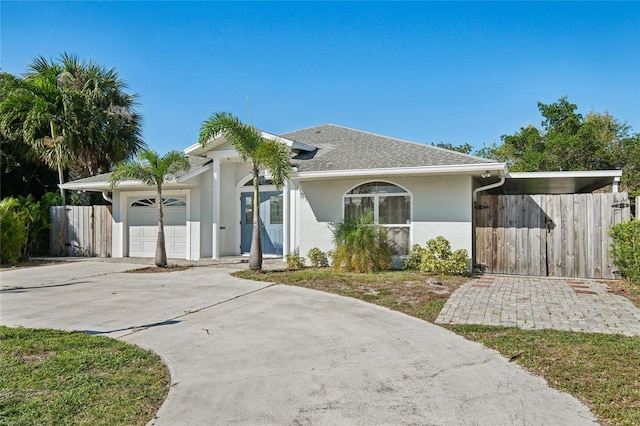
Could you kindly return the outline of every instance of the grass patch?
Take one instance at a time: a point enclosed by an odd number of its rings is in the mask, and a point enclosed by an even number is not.
[[[388,271],[370,274],[336,273],[328,268],[305,268],[300,270],[294,270],[258,271],[246,270],[234,272],[234,276],[252,280],[274,282],[319,290],[359,299],[405,313],[428,321],[433,322],[451,293],[461,285],[469,280],[469,277],[449,276],[430,277],[419,272],[411,271]]]
[[[531,372],[545,378],[551,386],[568,392],[587,404],[603,424],[614,425],[640,425],[640,337],[566,332],[551,330],[532,330],[474,325],[445,326],[450,330],[498,351],[507,358],[518,363]],[[407,271],[397,271],[372,274],[357,274],[335,273],[329,268],[314,269],[308,268],[295,271],[242,271],[234,273],[238,277],[298,286],[320,290],[356,298],[390,308],[433,323],[452,292],[469,279],[464,277],[429,277],[419,272]],[[624,281],[607,281],[611,292],[627,297],[640,308],[640,288]],[[434,278],[442,285],[433,284]]]
[[[0,327],[0,424],[14,425],[57,424],[91,425],[98,424],[121,425],[144,425],[153,417],[168,393],[170,382],[169,372],[158,356],[149,351],[106,337],[51,330]]]

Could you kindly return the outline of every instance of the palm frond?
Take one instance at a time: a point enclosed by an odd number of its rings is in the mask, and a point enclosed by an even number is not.
[[[290,159],[291,157],[289,148],[282,143],[276,140],[263,140],[256,151],[255,157],[256,163],[262,167],[266,167],[271,173],[273,182],[277,189],[287,181],[290,176]]]
[[[261,134],[255,127],[245,124],[236,116],[227,112],[217,112],[202,123],[199,136],[199,143],[203,148],[210,140],[223,136],[236,149],[243,161],[253,158],[257,149],[260,145],[262,141]]]

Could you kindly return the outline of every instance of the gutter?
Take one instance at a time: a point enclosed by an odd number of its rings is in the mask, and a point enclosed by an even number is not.
[[[292,175],[291,179],[300,181],[310,179],[334,179],[367,176],[394,176],[405,175],[410,176],[445,175],[466,174],[482,172],[487,170],[492,171],[496,171],[503,176],[506,174],[506,163],[477,163],[475,164],[436,166],[384,168],[321,171],[303,172],[299,172]]]
[[[503,185],[506,179],[506,177],[504,174],[500,176],[500,180],[498,182],[477,188],[473,190],[473,202],[477,202],[477,194],[481,191],[492,189]]]

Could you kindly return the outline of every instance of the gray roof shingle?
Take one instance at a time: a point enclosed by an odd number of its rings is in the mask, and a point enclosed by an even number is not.
[[[284,134],[282,136],[292,140],[315,146],[319,149],[311,155],[303,154],[296,157],[292,162],[299,172],[331,171],[385,168],[418,167],[496,163],[490,160],[428,145],[424,145],[330,124],[321,125]]]
[[[211,161],[210,159],[191,155],[189,155],[190,165],[191,165],[190,170],[186,172],[182,171],[178,171],[175,175],[176,177],[180,177],[205,165]],[[96,183],[109,182],[111,172],[107,172],[109,173],[105,173],[80,179],[74,180],[73,183]]]

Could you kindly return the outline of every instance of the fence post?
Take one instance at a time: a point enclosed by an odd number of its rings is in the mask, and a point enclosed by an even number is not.
[[[635,213],[636,219],[640,219],[640,196],[636,196],[635,201]]]

